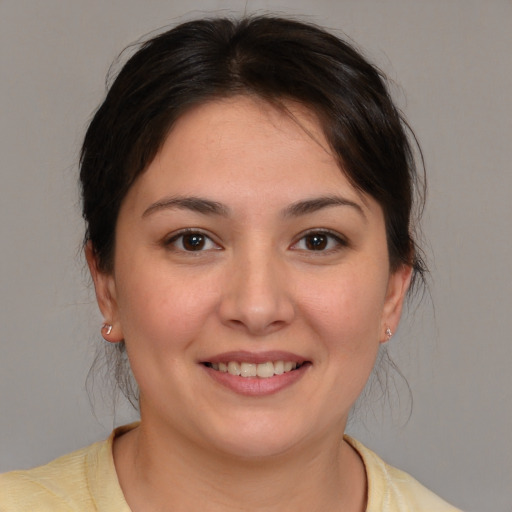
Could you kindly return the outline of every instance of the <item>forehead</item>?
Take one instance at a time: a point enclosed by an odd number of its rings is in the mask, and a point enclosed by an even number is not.
[[[307,194],[320,195],[340,193],[366,203],[367,199],[350,184],[331,151],[316,115],[304,106],[290,102],[284,104],[282,109],[260,100],[245,95],[232,98],[217,100],[196,106],[178,119],[157,155],[129,192],[130,198],[153,202],[162,194],[214,196],[215,200],[229,203],[233,201],[243,203],[256,197],[267,202],[293,202]]]
[[[311,153],[312,147],[330,161],[333,157],[315,113],[303,105],[291,101],[275,105],[251,96],[241,95],[235,97],[219,99],[198,105],[188,111],[179,118],[167,138],[167,147],[175,149],[184,139],[189,143],[194,143],[194,139],[198,144],[205,145],[232,153],[237,147],[264,143],[275,151],[279,146],[284,150],[293,145],[296,151],[299,146]]]

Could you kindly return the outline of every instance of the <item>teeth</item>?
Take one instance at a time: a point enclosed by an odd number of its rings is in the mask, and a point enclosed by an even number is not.
[[[284,373],[284,362],[282,361],[276,361],[274,364],[274,372],[276,375],[280,375]]]
[[[284,371],[287,372],[291,371],[293,368],[294,363],[290,362],[286,361],[288,362],[284,362]]]
[[[240,365],[238,362],[234,362],[232,361],[228,363],[227,368],[228,372],[233,375],[239,376],[241,374],[241,370]]]
[[[268,378],[288,372],[292,371],[298,367],[297,362],[284,361],[283,360],[272,362],[270,361],[258,364],[254,363],[230,361],[226,363],[211,363],[211,368],[215,370],[237,376],[248,377]]]
[[[257,365],[252,363],[247,363],[243,362],[245,363],[241,363],[241,376],[244,377],[255,377],[257,374]]]
[[[273,376],[274,374],[274,365],[271,361],[266,363],[260,364],[257,365],[257,376],[261,378],[268,378]]]

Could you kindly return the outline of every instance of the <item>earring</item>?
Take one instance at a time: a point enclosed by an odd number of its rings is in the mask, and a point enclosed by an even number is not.
[[[386,335],[388,340],[390,340],[393,335],[393,333],[389,327],[387,328],[386,329],[385,333]]]
[[[110,335],[112,331],[113,327],[111,324],[104,323],[102,326],[102,330],[105,329],[106,331],[106,335]]]

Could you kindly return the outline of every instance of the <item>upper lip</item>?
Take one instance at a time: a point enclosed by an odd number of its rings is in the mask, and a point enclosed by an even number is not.
[[[203,363],[224,363],[232,361],[239,362],[244,362],[256,364],[278,361],[290,361],[299,364],[306,362],[307,358],[290,352],[282,351],[251,352],[241,350],[243,351],[233,351],[217,354],[201,361]]]

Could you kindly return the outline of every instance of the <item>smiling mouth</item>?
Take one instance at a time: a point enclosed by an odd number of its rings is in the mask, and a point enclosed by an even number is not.
[[[247,378],[254,377],[262,378],[263,379],[272,377],[297,370],[308,363],[304,362],[300,363],[288,361],[279,360],[277,361],[270,361],[262,363],[238,362],[234,361],[214,363],[207,362],[203,364],[207,367],[223,373],[228,373],[234,376],[238,376]]]

